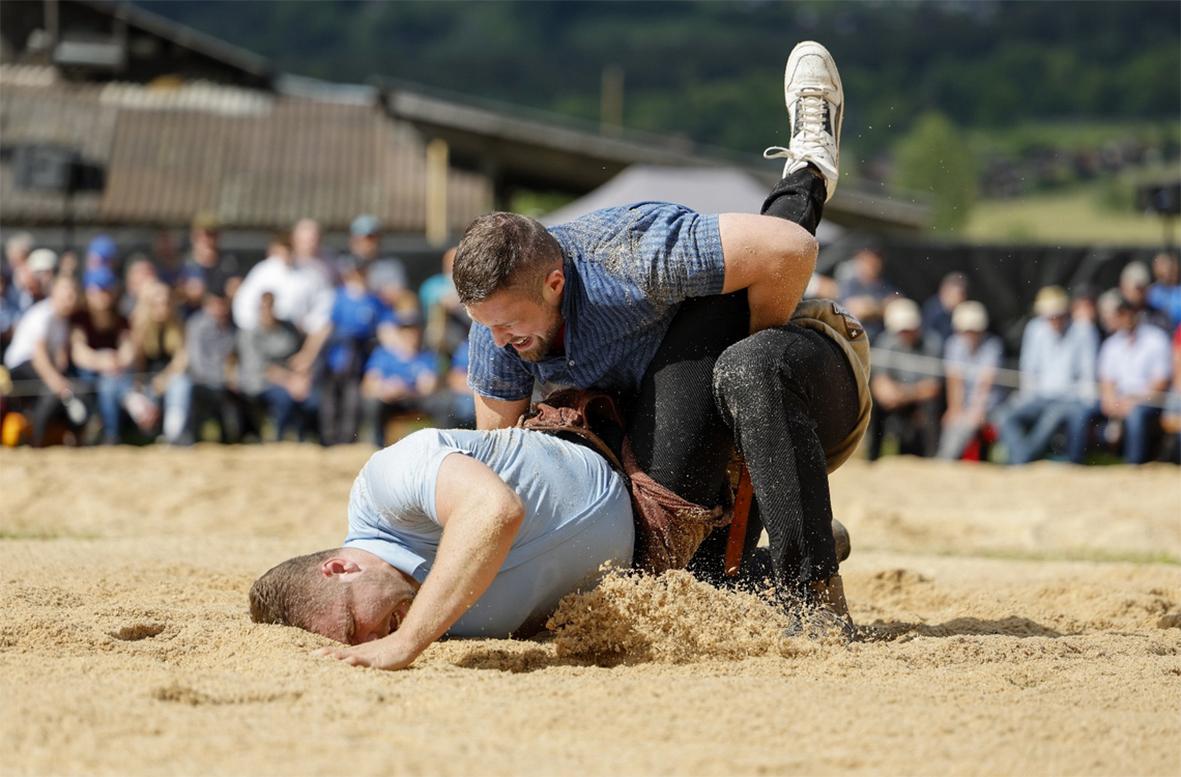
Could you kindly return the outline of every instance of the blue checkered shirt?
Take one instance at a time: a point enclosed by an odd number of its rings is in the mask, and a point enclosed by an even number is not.
[[[529,398],[538,384],[544,394],[563,387],[594,388],[630,393],[637,389],[664,336],[680,302],[690,298],[722,293],[724,265],[717,215],[701,215],[682,206],[656,201],[600,210],[549,230],[561,247],[564,257],[565,286],[560,310],[565,321],[564,354],[534,363],[523,361],[509,345],[498,349],[487,326],[472,324],[468,383],[479,395],[505,400]]]

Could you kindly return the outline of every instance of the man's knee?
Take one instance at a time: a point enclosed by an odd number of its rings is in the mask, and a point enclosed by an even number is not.
[[[712,382],[715,398],[724,406],[731,407],[763,392],[779,370],[779,361],[776,357],[776,349],[773,334],[769,329],[749,336],[727,348],[716,361],[713,371]]]

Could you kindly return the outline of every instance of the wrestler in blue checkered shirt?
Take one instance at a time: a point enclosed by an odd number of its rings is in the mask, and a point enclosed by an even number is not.
[[[565,282],[560,311],[565,324],[562,342],[548,357],[533,363],[522,358],[511,344],[498,348],[488,327],[475,323],[471,331],[469,384],[479,395],[505,400],[529,398],[537,382],[546,394],[559,387],[598,388],[626,392],[635,390],[657,350],[679,303],[688,298],[715,295],[722,291],[725,270],[717,215],[704,215],[670,203],[644,202],[601,210],[549,230],[562,249]]]

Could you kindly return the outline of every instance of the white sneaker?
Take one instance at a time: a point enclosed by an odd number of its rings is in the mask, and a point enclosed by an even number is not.
[[[786,158],[783,178],[812,163],[824,177],[827,187],[827,200],[834,194],[839,178],[839,140],[843,120],[844,96],[840,77],[834,60],[826,48],[817,42],[805,41],[795,46],[787,61],[785,72],[785,99],[791,136],[788,148],[770,147],[764,151],[764,158]]]

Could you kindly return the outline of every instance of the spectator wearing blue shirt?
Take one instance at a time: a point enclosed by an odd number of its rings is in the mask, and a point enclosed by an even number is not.
[[[1,360],[14,331],[21,312],[17,305],[6,293],[10,287],[9,280],[4,274],[0,273],[0,358]]]
[[[403,307],[417,297],[408,287],[406,270],[401,260],[391,256],[381,256],[381,224],[374,215],[364,214],[356,217],[350,226],[349,252],[342,258],[346,263],[350,259],[358,263],[366,277],[369,288],[391,307]]]
[[[375,444],[380,448],[386,445],[384,424],[391,414],[402,412],[422,412],[424,399],[434,392],[437,385],[437,358],[435,354],[421,349],[422,336],[417,317],[408,313],[390,312],[378,326],[379,345],[370,356],[365,366],[361,389],[362,414],[373,431]]]
[[[875,247],[865,247],[856,253],[849,262],[851,269],[849,276],[840,281],[839,293],[841,302],[864,326],[872,338],[883,330],[883,314],[885,306],[891,299],[901,296],[897,289],[883,277],[884,259],[881,252]]]
[[[1168,252],[1161,252],[1153,259],[1152,268],[1155,282],[1147,289],[1147,302],[1150,307],[1167,317],[1169,326],[1174,328],[1181,324],[1181,265],[1176,254]]]
[[[473,428],[476,422],[475,413],[474,394],[468,383],[469,357],[469,344],[465,339],[455,350],[450,359],[450,364],[441,388],[427,400],[427,407],[437,427],[444,428]]]
[[[943,278],[937,293],[926,300],[922,307],[922,323],[925,333],[936,335],[941,343],[946,343],[954,333],[952,322],[952,313],[960,303],[968,299],[968,282],[966,276],[958,272],[952,272]]]
[[[979,435],[988,422],[989,415],[999,402],[1000,396],[994,380],[1004,351],[1000,338],[987,332],[989,321],[987,311],[981,303],[969,300],[960,304],[953,313],[953,325],[956,332],[946,345],[944,358],[947,404],[938,454],[942,459],[959,459],[971,441]]]
[[[353,257],[345,257],[337,264],[343,281],[336,291],[331,314],[332,331],[326,347],[320,394],[320,432],[322,445],[355,442],[360,414],[360,384],[363,368],[376,335],[378,323],[388,310],[376,294],[368,290],[362,267]]]
[[[451,355],[467,339],[471,321],[457,294],[452,276],[456,248],[450,248],[442,257],[442,272],[428,278],[419,289],[419,297],[425,320],[424,342],[428,348],[443,356]]]
[[[1025,327],[1020,354],[1021,388],[1004,408],[1000,428],[1000,438],[1006,447],[1009,464],[1023,464],[1036,460],[1045,452],[1054,434],[1066,425],[1070,417],[1094,400],[1094,385],[1099,336],[1094,324],[1084,319],[1071,322],[1069,297],[1061,287],[1051,286],[1039,290],[1033,309],[1037,316]]]

